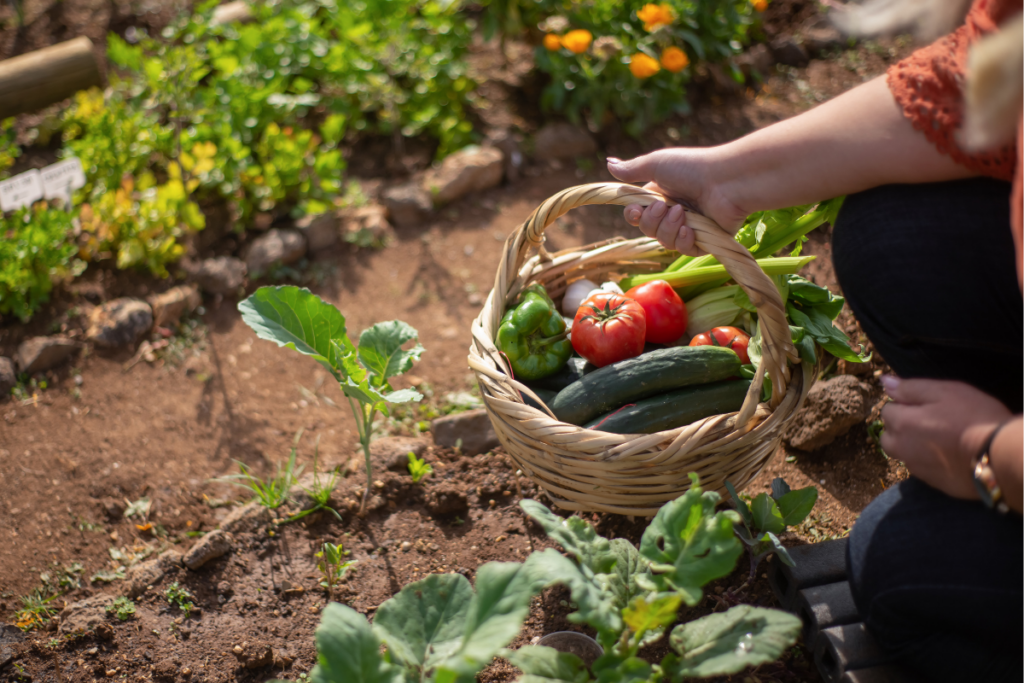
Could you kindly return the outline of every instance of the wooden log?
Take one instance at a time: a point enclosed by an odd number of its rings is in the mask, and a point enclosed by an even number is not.
[[[244,0],[236,0],[219,6],[215,9],[211,19],[211,24],[216,25],[223,25],[236,22],[241,23],[247,23],[253,19],[248,3]]]
[[[92,41],[83,36],[53,46],[0,61],[0,119],[37,110],[69,97],[80,90],[102,85],[100,70],[94,55]]]

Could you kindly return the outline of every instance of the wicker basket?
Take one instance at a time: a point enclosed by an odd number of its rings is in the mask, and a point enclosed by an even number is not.
[[[548,199],[507,239],[494,286],[473,326],[469,362],[478,380],[485,405],[501,444],[521,468],[563,509],[648,516],[690,488],[689,472],[699,473],[704,489],[723,491],[726,478],[740,490],[756,476],[774,452],[792,418],[799,409],[815,377],[814,368],[800,360],[791,340],[781,296],[747,250],[710,219],[688,211],[687,224],[694,228],[697,246],[716,256],[757,307],[762,333],[762,362],[740,412],[706,418],[681,428],[650,434],[621,435],[586,429],[559,421],[550,413],[525,405],[520,392],[536,397],[526,386],[512,378],[493,340],[505,309],[527,285],[539,281],[556,300],[570,281],[585,277],[599,283],[610,275],[662,270],[672,255],[651,238],[619,239],[551,254],[543,248],[543,231],[572,208],[588,205],[647,205],[665,198],[651,191],[618,183],[598,183],[569,188]],[[765,373],[772,379],[773,396],[768,403],[758,403]]]

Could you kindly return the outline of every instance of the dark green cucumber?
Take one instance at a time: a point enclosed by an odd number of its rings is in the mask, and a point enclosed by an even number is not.
[[[586,424],[585,428],[620,434],[652,433],[685,426],[703,418],[738,411],[742,405],[750,384],[750,380],[731,380],[687,387],[645,399],[599,417]]]
[[[563,368],[552,375],[536,380],[524,381],[525,384],[535,391],[539,389],[558,392],[589,373],[599,368],[580,357],[571,357]]]
[[[546,404],[550,403],[558,392],[537,388],[532,391]],[[526,393],[521,392],[521,395],[525,404],[543,411],[546,410]]]
[[[559,419],[572,424],[583,425],[596,417],[625,404],[686,386],[717,381],[739,376],[741,364],[735,352],[725,347],[702,346],[698,347],[677,347],[658,350],[612,364],[591,372],[559,392],[549,406]]]

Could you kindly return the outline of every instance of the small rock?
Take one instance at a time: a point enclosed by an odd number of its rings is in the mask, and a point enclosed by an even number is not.
[[[400,552],[408,552],[413,546],[412,542],[407,541],[403,541],[400,546]]]
[[[153,318],[153,325],[157,327],[170,327],[176,325],[183,314],[189,313],[199,306],[201,302],[201,297],[195,285],[182,285],[170,289],[161,294],[150,296],[147,300],[151,306]]]
[[[242,666],[249,669],[255,669],[271,665],[274,660],[274,656],[273,651],[270,645],[265,643],[243,643],[242,646],[235,646],[232,651]]]
[[[272,516],[269,510],[258,502],[254,500],[231,511],[218,527],[223,531],[233,533],[255,533],[270,523]]]
[[[306,255],[306,240],[302,233],[296,230],[271,229],[265,234],[253,241],[248,251],[246,263],[249,272],[258,276],[277,264],[288,265],[296,262]]]
[[[463,454],[472,456],[485,452],[499,445],[498,439],[485,409],[477,409],[435,419],[431,424],[431,429],[435,443],[440,446],[454,449],[461,439],[460,449]]]
[[[67,359],[70,355],[81,347],[79,343],[63,336],[52,336],[50,337],[35,337],[25,340],[19,345],[16,358],[20,371],[29,375],[50,369]]]
[[[429,170],[424,176],[421,186],[432,195],[434,206],[442,206],[471,193],[485,191],[500,184],[504,173],[504,160],[501,150],[491,147],[482,147],[471,145],[446,157],[438,168]]]
[[[379,494],[374,494],[368,499],[366,507],[366,511],[376,511],[382,509],[387,506],[387,500]]]
[[[77,632],[84,632],[94,629],[106,620],[106,607],[114,602],[115,597],[111,595],[97,595],[74,603],[68,604],[60,614],[59,634],[66,635]]]
[[[21,630],[14,626],[4,624],[0,624],[0,671],[15,658],[15,646],[24,641],[25,637]]]
[[[436,515],[446,515],[461,512],[468,508],[468,501],[464,492],[457,486],[451,482],[443,481],[430,487],[427,492],[425,504],[430,513]]]
[[[773,56],[776,62],[785,65],[795,67],[801,67],[806,65],[809,61],[809,56],[807,50],[792,36],[780,36],[771,43],[770,48]]]
[[[535,157],[542,160],[571,158],[593,154],[597,151],[597,144],[591,135],[586,131],[570,123],[548,123],[538,131],[534,139]]]
[[[387,208],[378,204],[371,204],[343,212],[341,217],[342,231],[347,241],[359,245],[375,244],[379,245],[387,242],[392,232],[392,228],[387,219]]]
[[[125,509],[125,505],[123,501],[112,497],[107,497],[99,500],[98,505],[105,513],[111,521],[116,521],[121,519]]]
[[[855,425],[865,420],[871,408],[869,400],[870,387],[851,375],[840,375],[816,384],[810,390],[805,404],[795,418],[787,437],[791,446],[808,452],[821,448],[847,432]]]
[[[235,592],[231,583],[227,581],[219,581],[216,587],[217,594],[222,596],[229,597]]]
[[[390,218],[391,222],[400,227],[414,227],[425,221],[429,216],[433,206],[429,195],[418,182],[411,181],[404,184],[389,188],[383,192],[381,198]]]
[[[14,362],[9,358],[0,356],[0,399],[8,395],[13,388],[17,385],[17,377]]]
[[[197,570],[210,560],[218,558],[231,551],[234,545],[234,540],[231,534],[218,529],[211,532],[198,541],[184,556],[183,562],[188,569]]]
[[[177,662],[171,659],[162,659],[155,664],[153,668],[153,676],[154,680],[165,681],[173,681],[177,676],[179,667]]]
[[[155,584],[163,578],[165,571],[159,558],[155,558],[130,567],[127,571],[125,577],[125,595],[133,599],[142,595],[150,586]]]
[[[96,626],[93,631],[95,637],[103,641],[113,641],[115,636],[113,628],[108,623],[101,623]]]
[[[243,285],[247,271],[245,263],[239,259],[232,257],[224,256],[215,258],[205,259],[193,275],[193,280],[205,291],[215,294],[229,294],[235,292]]]
[[[119,298],[107,302],[93,310],[89,317],[89,325],[85,336],[99,346],[112,348],[134,344],[137,339],[149,331],[153,324],[153,312],[148,303],[137,299],[127,298]]]
[[[306,238],[307,249],[310,254],[314,254],[320,251],[337,245],[340,240],[338,216],[333,212],[328,212],[313,216],[305,216],[296,222],[296,226]]]
[[[817,56],[827,52],[842,49],[845,45],[845,41],[841,33],[833,27],[829,26],[824,26],[820,27],[810,28],[802,32],[802,41],[803,45],[811,56]]]
[[[770,50],[766,45],[759,43],[737,57],[736,62],[746,77],[756,76],[765,79],[772,74],[775,61]]]
[[[169,548],[162,553],[157,558],[163,571],[166,573],[182,567],[183,563],[183,553],[173,548]]]
[[[370,449],[373,460],[380,463],[389,470],[401,472],[408,472],[408,453],[412,451],[417,458],[421,458],[431,443],[427,438],[397,437],[385,437],[371,442]]]

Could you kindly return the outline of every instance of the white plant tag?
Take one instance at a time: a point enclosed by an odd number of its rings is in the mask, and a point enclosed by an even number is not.
[[[48,166],[40,170],[45,198],[49,199],[58,198],[70,201],[71,193],[85,185],[86,180],[80,160],[76,156]]]
[[[40,173],[34,169],[0,182],[0,211],[13,211],[22,207],[30,205],[44,196]]]

